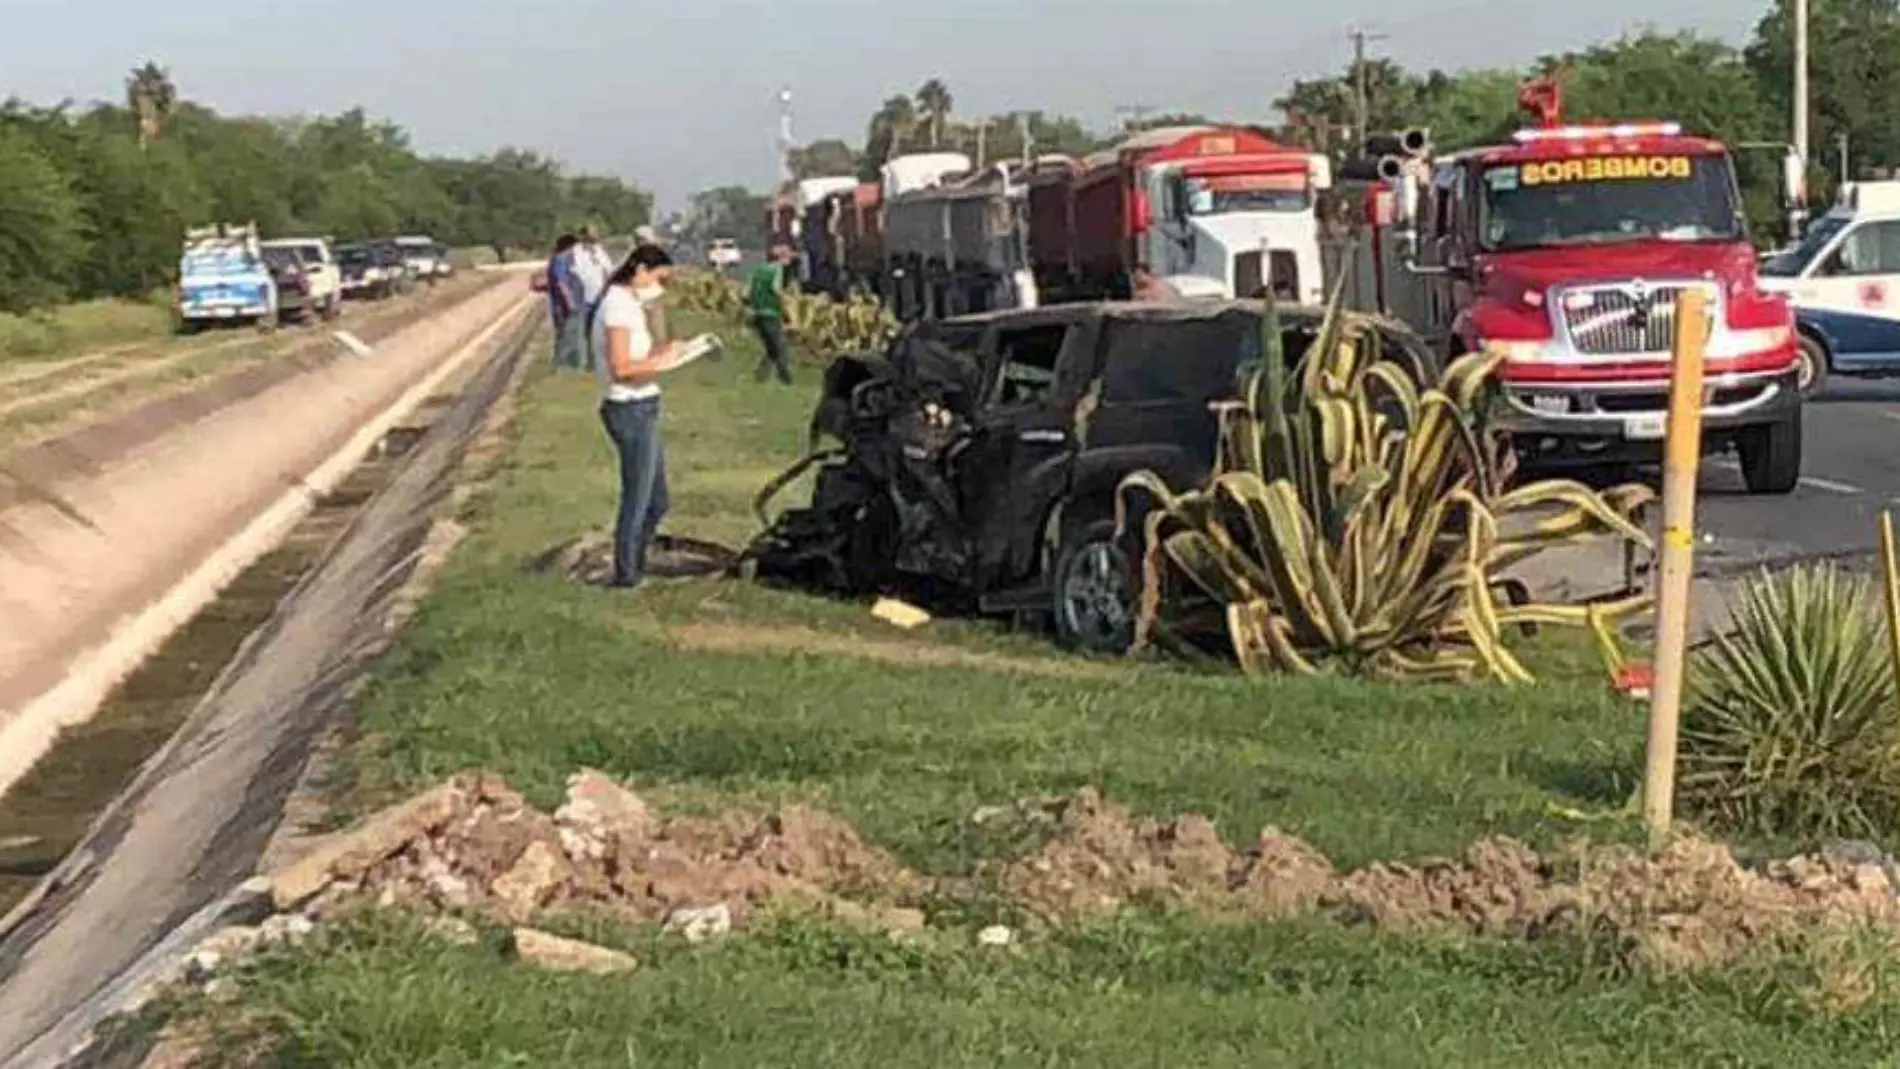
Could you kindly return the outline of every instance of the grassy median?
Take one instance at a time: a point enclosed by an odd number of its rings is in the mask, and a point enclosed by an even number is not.
[[[1641,748],[1641,711],[1611,698],[1583,643],[1540,639],[1536,687],[1387,687],[1337,680],[1255,682],[1168,665],[1080,661],[987,622],[942,620],[900,633],[853,605],[711,579],[657,582],[629,597],[527,567],[548,548],[607,523],[615,478],[587,378],[536,369],[517,412],[516,445],[467,519],[472,529],[361,704],[362,738],[347,761],[345,810],[360,811],[475,766],[498,773],[540,805],[556,804],[568,774],[585,765],[628,781],[656,807],[700,811],[800,801],[834,812],[918,871],[957,875],[1029,845],[976,832],[972,810],[1091,785],[1144,817],[1203,812],[1236,844],[1270,823],[1307,839],[1342,867],[1455,853],[1485,835],[1510,834],[1540,845],[1629,832],[1611,813],[1628,797]],[[1578,940],[1531,945],[1386,937],[1316,921],[1222,924],[1177,913],[1145,913],[1056,932],[1005,952],[973,946],[974,915],[932,917],[946,937],[907,947],[810,923],[780,921],[711,947],[686,947],[641,930],[590,931],[641,958],[632,977],[568,979],[500,963],[489,949],[445,946],[399,915],[326,932],[315,948],[268,960],[249,980],[238,1010],[295,1064],[402,1066],[533,1065],[1009,1065],[1488,1066],[1888,1064],[1900,1008],[1886,991],[1835,1014],[1813,1008],[1804,967],[1770,961],[1686,983],[1630,974]],[[800,453],[816,372],[792,389],[752,381],[753,348],[741,338],[728,360],[695,366],[668,387],[667,440],[675,505],[670,530],[737,545],[752,533],[751,494]]]

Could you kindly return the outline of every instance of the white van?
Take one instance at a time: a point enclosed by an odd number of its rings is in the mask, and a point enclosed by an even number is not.
[[[1900,376],[1900,179],[1843,184],[1836,207],[1815,221],[1797,244],[1764,260],[1760,269],[1762,288],[1787,294],[1795,309],[1803,353],[1802,388],[1805,395],[1817,392],[1830,374],[1860,377]]]

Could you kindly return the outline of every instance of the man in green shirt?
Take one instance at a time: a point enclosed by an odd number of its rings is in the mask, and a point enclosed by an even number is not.
[[[779,242],[771,247],[767,261],[751,271],[748,282],[747,301],[752,323],[764,346],[764,357],[757,367],[754,377],[761,382],[775,370],[780,383],[791,384],[788,347],[784,331],[784,309],[782,293],[785,267],[795,258],[792,247]]]

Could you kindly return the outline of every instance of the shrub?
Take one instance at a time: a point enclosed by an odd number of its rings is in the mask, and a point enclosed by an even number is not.
[[[1160,504],[1146,515],[1142,610],[1137,641],[1186,638],[1212,619],[1247,672],[1269,669],[1308,673],[1334,669],[1394,680],[1530,679],[1504,642],[1506,628],[1518,623],[1591,624],[1607,643],[1613,621],[1648,605],[1644,596],[1596,607],[1505,603],[1504,569],[1548,547],[1610,533],[1647,546],[1648,537],[1631,517],[1654,493],[1634,484],[1599,494],[1574,481],[1546,479],[1507,490],[1511,464],[1506,446],[1478,417],[1499,357],[1476,353],[1454,361],[1436,385],[1423,389],[1401,367],[1381,359],[1376,321],[1340,310],[1336,299],[1296,375],[1290,374],[1272,301],[1265,306],[1262,365],[1248,375],[1239,400],[1224,407],[1216,471],[1203,488],[1176,496],[1152,473],[1138,473],[1123,484],[1124,523],[1128,490],[1143,489]]]
[[[1734,600],[1731,628],[1691,659],[1682,734],[1680,788],[1684,802],[1725,823],[1760,832],[1795,835],[1872,836],[1889,834],[1900,814],[1900,722],[1897,718],[1895,676],[1885,628],[1876,611],[1871,581],[1825,564],[1799,566],[1750,581]]]

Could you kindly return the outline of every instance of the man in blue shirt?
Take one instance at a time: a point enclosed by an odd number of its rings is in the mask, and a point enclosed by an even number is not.
[[[573,252],[578,244],[578,237],[570,232],[557,239],[547,270],[550,314],[556,335],[554,359],[557,368],[564,367],[579,369],[585,366],[585,360],[581,350],[585,340],[583,334],[587,310],[582,301],[580,281],[573,271]]]

